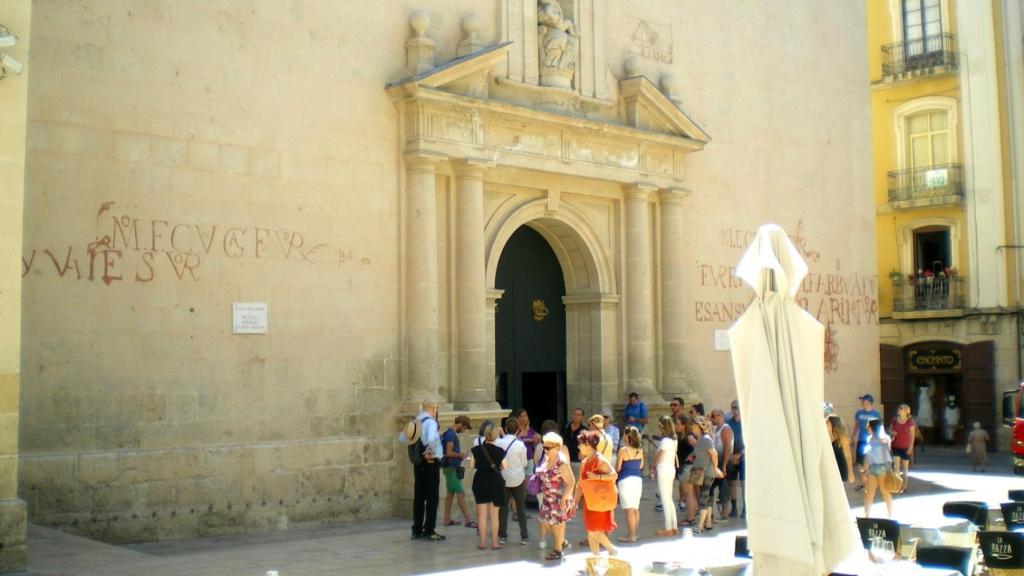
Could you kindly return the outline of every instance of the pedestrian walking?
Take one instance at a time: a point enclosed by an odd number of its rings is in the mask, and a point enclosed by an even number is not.
[[[440,466],[443,450],[441,445],[437,419],[438,407],[436,403],[430,400],[424,400],[421,404],[421,409],[414,421],[409,423],[399,435],[399,440],[410,447],[410,460],[415,453],[413,464],[414,483],[412,539],[416,540],[423,539],[435,542],[443,541],[445,537],[436,532],[436,519],[439,500],[440,476]]]
[[[633,426],[627,426],[623,438],[623,445],[618,452],[616,466],[619,500],[619,504],[626,516],[627,536],[618,538],[618,542],[634,543],[638,542],[639,507],[643,490],[643,477],[644,459],[640,434],[637,428]]]
[[[974,471],[978,471],[979,467],[981,472],[985,472],[987,464],[987,446],[990,439],[989,435],[981,426],[981,422],[974,422],[972,431],[968,434],[966,451],[968,455]]]
[[[714,409],[711,414],[711,420],[713,424],[713,439],[715,448],[718,454],[718,467],[721,473],[720,477],[717,476],[712,486],[712,495],[716,498],[718,513],[713,520],[724,523],[731,510],[731,502],[727,476],[727,467],[731,461],[734,450],[734,436],[731,426],[725,422],[724,412],[720,409]]]
[[[463,523],[453,520],[451,516],[453,503],[456,503],[468,528],[475,526],[467,510],[463,481],[465,473],[464,460],[469,457],[469,452],[461,452],[459,434],[471,427],[470,419],[464,415],[460,415],[455,418],[453,426],[448,428],[442,436],[441,441],[444,448],[444,457],[442,469],[445,481],[446,492],[444,503],[442,525],[446,527]]]
[[[499,543],[504,544],[508,538],[507,528],[508,524],[510,507],[514,506],[515,518],[519,525],[520,535],[520,544],[526,545],[529,541],[525,503],[526,488],[525,484],[527,459],[525,445],[517,436],[519,429],[519,420],[511,417],[506,420],[505,439],[511,439],[506,450],[505,460],[506,464],[501,473],[504,480],[504,494],[499,512]]]
[[[895,471],[901,475],[903,481],[900,489],[897,493],[904,493],[909,486],[909,470],[914,450],[916,435],[916,427],[915,422],[911,415],[911,410],[909,404],[900,404],[897,411],[897,416],[891,421],[889,433],[892,440],[892,452]]]
[[[505,459],[505,451],[495,444],[499,434],[497,427],[490,423],[481,431],[484,442],[472,448],[471,452],[476,470],[472,485],[473,494],[476,501],[476,513],[479,526],[478,532],[479,540],[477,548],[484,551],[488,530],[491,536],[491,549],[496,550],[501,549],[498,539],[499,523],[499,508],[504,497],[504,480],[501,473],[508,465]]]
[[[699,436],[692,434],[691,419],[685,416],[675,420],[678,447],[677,453],[680,466],[676,478],[679,484],[681,502],[685,502],[686,518],[678,522],[679,526],[688,527],[693,526],[696,521],[696,515],[698,511],[697,492],[694,485],[689,482],[689,477],[692,470],[695,457],[695,448],[698,442]]]
[[[596,449],[610,464],[614,456],[614,444],[608,434],[604,431],[605,421],[604,417],[598,413],[590,417],[588,421],[589,425],[589,431],[594,432],[598,435],[599,441]]]
[[[617,554],[617,548],[610,542],[609,535],[616,527],[612,510],[596,510],[583,494],[583,481],[615,482],[617,474],[606,457],[597,450],[598,444],[607,440],[601,431],[590,431],[580,436],[581,464],[580,482],[575,485],[574,506],[578,507],[582,502],[584,524],[587,534],[587,542],[592,554],[598,555],[602,547],[612,555]]]
[[[744,490],[745,476],[745,445],[743,437],[743,423],[738,400],[734,399],[725,420],[731,429],[733,437],[733,450],[731,458],[727,464],[726,479],[728,483],[730,500],[729,518],[745,517],[745,494]],[[738,512],[742,505],[742,513]]]
[[[604,431],[608,436],[612,443],[613,449],[612,464],[614,465],[618,450],[622,444],[621,431],[614,423],[612,419],[612,410],[606,407],[602,409],[601,414],[604,419]]]
[[[570,422],[564,427],[562,435],[563,441],[569,453],[570,462],[574,475],[578,474],[580,460],[578,446],[578,435],[586,431],[587,426],[584,422],[585,411],[581,408],[577,407],[573,411]]]
[[[870,435],[867,425],[870,421],[876,419],[880,420],[882,416],[873,406],[874,397],[870,394],[865,394],[858,398],[861,402],[861,408],[855,412],[854,421],[854,428],[851,435],[857,442],[856,450],[854,456],[861,473],[861,484],[856,488],[859,490],[863,489],[867,480],[866,476],[867,466],[864,465],[864,460],[868,450],[868,443]]]
[[[519,409],[514,415],[518,421],[518,431],[516,435],[523,443],[526,448],[526,454],[527,458],[530,463],[534,462],[535,449],[540,440],[540,436],[531,426],[527,410],[523,409]]]
[[[659,418],[659,431],[660,439],[651,472],[651,477],[657,479],[658,492],[662,507],[664,522],[664,528],[657,531],[656,535],[663,537],[678,535],[677,510],[674,500],[674,488],[677,464],[677,441],[673,422],[671,417],[666,415]]]
[[[540,519],[552,533],[554,538],[553,550],[544,557],[548,560],[561,560],[565,548],[568,544],[565,538],[565,524],[573,515],[572,501],[576,482],[567,457],[562,454],[563,439],[557,433],[549,432],[542,437],[544,456],[535,472],[541,480],[542,490],[540,497]]]
[[[826,417],[826,422],[832,447],[841,479],[851,484],[855,483],[855,479],[854,466],[849,437],[845,431],[845,427],[839,415],[833,414]]]
[[[688,480],[697,492],[698,513],[696,533],[702,533],[713,529],[713,522],[712,518],[713,502],[711,492],[711,487],[714,481],[721,473],[718,464],[718,453],[715,449],[712,434],[713,425],[710,420],[701,415],[692,420],[691,429],[694,435],[698,435],[698,441],[694,451],[694,462]]]
[[[886,505],[888,518],[892,519],[893,505],[892,496],[886,484],[882,479],[891,469],[892,462],[891,445],[891,440],[884,428],[880,419],[874,419],[869,421],[866,427],[869,433],[868,442],[868,450],[865,455],[864,461],[866,484],[865,482],[864,510],[865,517],[871,518],[870,512],[876,490],[881,492],[882,497]]]

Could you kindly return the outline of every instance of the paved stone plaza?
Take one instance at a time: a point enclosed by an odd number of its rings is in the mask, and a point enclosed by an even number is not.
[[[524,548],[515,537],[501,552],[476,551],[473,531],[460,526],[445,529],[448,540],[442,543],[412,542],[408,540],[408,520],[391,520],[295,528],[283,531],[225,537],[179,540],[131,546],[112,546],[37,526],[30,526],[28,575],[176,576],[264,576],[268,570],[276,570],[280,576],[304,576],[350,574],[478,574],[485,565],[489,574],[575,574],[582,568],[586,553],[575,544],[562,565],[544,563],[535,541]],[[1009,476],[1006,454],[994,454],[988,474],[974,476],[965,468],[963,455],[959,450],[928,448],[912,475],[911,492],[896,499],[896,518],[902,522],[927,524],[941,517],[941,502],[952,499],[1002,500],[1010,487],[1024,488],[1024,478]],[[685,552],[679,540],[655,539],[652,534],[660,526],[661,514],[654,511],[654,484],[648,480],[641,512],[641,534],[649,536],[639,546],[621,547],[622,555],[638,568],[658,558],[675,559]],[[703,549],[722,556],[731,555],[734,534],[745,527],[739,521],[716,525],[715,535],[696,537]],[[570,522],[569,539],[575,543],[583,537],[581,521]],[[860,499],[854,495],[853,512],[860,514]],[[531,537],[536,534],[535,521],[531,521]],[[879,498],[876,504],[880,512],[885,510]]]

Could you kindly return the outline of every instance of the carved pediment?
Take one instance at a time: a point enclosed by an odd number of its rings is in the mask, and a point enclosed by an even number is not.
[[[667,188],[682,187],[685,157],[710,142],[710,137],[669,98],[642,76],[621,81],[619,100],[584,97],[572,89],[536,85],[493,76],[492,70],[507,62],[511,42],[488,47],[416,73],[386,86],[402,116],[404,152],[452,158],[477,158],[505,166],[627,183],[644,182]]]
[[[621,80],[620,85],[620,94],[624,101],[627,124],[638,129],[666,133],[687,138],[704,144],[710,141],[709,135],[649,80],[642,76]]]
[[[413,94],[417,87],[430,88],[461,95],[482,98],[488,98],[489,77],[491,69],[497,64],[506,60],[511,42],[501,43],[455,59],[423,72],[386,85],[387,89],[393,94],[397,91],[401,94]]]

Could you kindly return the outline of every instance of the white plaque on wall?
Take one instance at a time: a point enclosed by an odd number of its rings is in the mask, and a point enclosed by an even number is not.
[[[255,302],[237,302],[233,304],[233,333],[238,334],[266,334],[268,330],[268,325],[267,304]]]
[[[726,351],[730,350],[729,336],[728,330],[717,329],[714,334],[715,348],[716,351]]]

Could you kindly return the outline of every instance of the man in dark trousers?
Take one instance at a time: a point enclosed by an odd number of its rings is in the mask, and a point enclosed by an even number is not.
[[[422,460],[413,466],[414,482],[412,540],[444,541],[445,537],[435,532],[439,497],[440,475],[440,463],[444,453],[440,443],[439,429],[437,420],[438,408],[437,404],[430,400],[424,400],[421,405],[421,411],[417,416],[418,427],[407,427],[400,435],[400,441],[410,444],[422,443]],[[409,436],[410,430],[417,430],[419,438]]]

